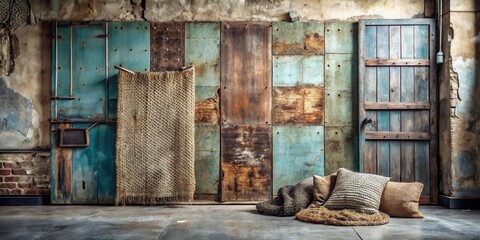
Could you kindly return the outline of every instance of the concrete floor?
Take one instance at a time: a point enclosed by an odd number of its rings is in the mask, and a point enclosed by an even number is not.
[[[342,227],[304,223],[296,220],[292,217],[275,217],[258,215],[253,205],[186,205],[181,206],[130,206],[124,207],[102,206],[7,206],[0,207],[0,239],[4,240],[9,239],[300,239],[304,238],[327,239],[435,239],[480,239],[480,210],[450,210],[440,207],[422,206],[421,211],[425,214],[425,219],[412,219],[392,218],[390,223],[382,226],[364,227]]]

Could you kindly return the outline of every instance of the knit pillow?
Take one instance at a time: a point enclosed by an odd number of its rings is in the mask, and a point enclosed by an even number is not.
[[[379,208],[382,193],[390,178],[372,174],[360,173],[353,172],[343,168],[342,168],[337,171],[337,179],[336,184],[331,196],[324,205],[327,208],[333,210],[348,209],[365,212],[366,213],[377,213]]]
[[[313,175],[313,200],[309,207],[310,208],[317,208],[323,205],[327,200],[330,196],[335,186],[336,180],[336,173],[326,176],[321,176]]]
[[[419,210],[419,201],[423,188],[423,184],[418,182],[389,182],[386,186],[381,199],[380,207],[380,211],[381,211],[391,216],[399,217],[423,218],[423,214]]]

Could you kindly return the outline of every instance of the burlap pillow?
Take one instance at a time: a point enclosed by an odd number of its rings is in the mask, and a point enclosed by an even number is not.
[[[380,211],[384,212],[391,216],[398,217],[423,218],[423,214],[419,210],[419,201],[423,188],[423,184],[418,182],[389,182],[386,186],[381,198]]]
[[[309,208],[318,208],[322,206],[327,200],[330,196],[335,186],[336,180],[336,173],[326,176],[321,176],[313,175],[313,200],[311,204],[310,203]]]
[[[324,205],[327,208],[332,210],[349,209],[373,214],[378,212],[381,198],[383,191],[390,178],[372,174],[359,173],[353,172],[343,168],[342,168],[337,171],[337,179],[336,184],[331,196]]]

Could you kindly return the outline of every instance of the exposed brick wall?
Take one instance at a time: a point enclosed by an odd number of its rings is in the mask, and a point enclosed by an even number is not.
[[[0,195],[48,195],[50,192],[50,153],[34,153],[32,154],[0,154]]]

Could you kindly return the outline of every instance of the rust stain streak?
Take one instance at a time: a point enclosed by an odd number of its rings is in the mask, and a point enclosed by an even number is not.
[[[274,124],[295,124],[318,125],[323,125],[324,121],[324,93],[323,88],[319,87],[274,87],[273,106]]]
[[[72,203],[72,148],[67,148],[55,147],[55,157],[54,161],[55,171],[55,176],[56,182],[54,192],[55,198],[57,202],[61,204]],[[58,124],[58,129],[68,128],[71,127],[71,124]],[[58,142],[58,134],[55,134],[56,142]]]
[[[219,100],[217,95],[216,98],[209,98],[202,101],[196,103],[195,106],[195,123],[205,123],[218,124],[219,122],[219,108],[218,104]]]

